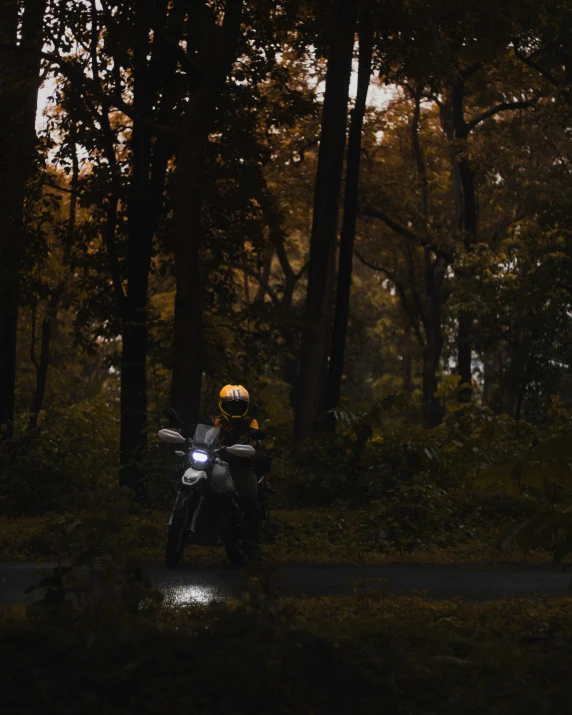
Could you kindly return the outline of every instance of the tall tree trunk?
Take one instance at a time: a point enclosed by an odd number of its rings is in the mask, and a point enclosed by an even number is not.
[[[477,204],[474,177],[474,173],[469,164],[465,147],[463,153],[459,159],[459,171],[462,185],[463,205],[463,231],[466,251],[471,251],[477,240]],[[472,397],[472,337],[474,318],[472,311],[462,311],[459,316],[458,331],[458,373],[461,377],[461,384],[465,386],[459,390],[459,401],[465,403],[470,402]]]
[[[355,0],[336,0],[333,6],[330,33],[330,41],[317,170],[310,247],[310,258],[304,326],[302,336],[300,364],[295,400],[294,441],[300,442],[308,438],[319,427],[328,368],[328,355],[334,298],[333,294],[339,202],[345,149],[347,109],[357,11]]]
[[[465,83],[463,79],[451,87],[447,106],[442,107],[443,126],[449,139],[452,168],[453,190],[456,209],[456,232],[462,240],[466,251],[471,251],[477,240],[477,227],[478,213],[475,183],[475,174],[471,167],[467,154],[468,129],[464,116]],[[465,403],[470,402],[472,398],[472,338],[474,315],[471,310],[461,310],[458,319],[457,344],[457,371],[461,378],[462,387],[458,394],[459,401]],[[456,272],[459,281],[466,281],[469,277],[457,267]]]
[[[425,304],[420,314],[426,338],[422,345],[423,369],[423,377],[422,381],[423,391],[422,416],[425,428],[433,428],[440,424],[444,414],[443,405],[435,394],[438,387],[438,372],[443,343],[441,309],[441,291],[448,264],[442,256],[436,256],[433,260],[431,251],[425,247],[423,251],[424,273],[424,290]],[[419,137],[419,126],[421,114],[421,91],[418,86],[414,91],[415,107],[412,124],[412,137],[413,153],[417,166],[421,187],[421,210],[424,226],[424,235],[428,236],[429,226],[429,187],[425,163]],[[411,270],[412,286],[415,281],[415,272]]]
[[[275,199],[270,197],[268,202],[264,205],[265,219],[268,226],[272,252],[275,253],[284,275],[284,282],[283,293],[279,303],[280,309],[282,331],[285,347],[282,368],[282,378],[290,386],[289,395],[289,404],[293,408],[295,403],[294,397],[298,372],[298,353],[296,337],[299,331],[292,321],[292,305],[295,289],[300,279],[305,272],[305,268],[298,272],[294,271],[288,257],[285,245],[285,234],[282,224],[282,219]],[[271,263],[264,266],[268,268],[268,274],[264,273],[264,279],[268,282]]]
[[[43,405],[50,359],[50,348],[54,323],[57,318],[58,309],[61,296],[61,292],[59,290],[53,294],[48,307],[47,313],[42,322],[40,355],[39,362],[35,358],[35,319],[32,328],[33,333],[32,342],[32,360],[36,370],[36,383],[31,406],[31,412],[28,424],[28,430],[32,430],[37,427],[38,417]]]
[[[145,472],[145,459],[147,447],[147,412],[148,286],[154,236],[156,231],[162,204],[169,154],[163,135],[155,137],[143,121],[134,120],[132,134],[132,173],[128,205],[127,290],[122,302],[121,410],[120,461],[120,482],[134,491],[140,501],[146,497]],[[176,56],[169,43],[163,43],[155,32],[151,62],[148,58],[150,49],[150,31],[158,24],[162,30],[166,27],[177,39],[181,34],[181,22],[175,13],[167,20],[167,2],[156,3],[154,10],[149,2],[142,3],[138,9],[135,54],[133,105],[140,116],[152,116],[154,106],[161,95],[159,114],[162,124],[169,120],[173,111]]]
[[[412,376],[412,332],[410,323],[408,321],[404,328],[403,335],[403,360],[402,387],[404,391],[411,392]]]
[[[189,111],[184,128],[185,136],[177,158],[177,176],[175,212],[175,275],[176,283],[173,368],[171,388],[171,404],[187,425],[197,420],[199,416],[203,365],[203,327],[201,254],[202,234],[203,179],[205,162],[204,156],[208,134],[206,109],[195,114]]]
[[[502,367],[501,358],[501,345],[495,345],[485,349],[483,359],[484,372],[483,383],[482,401],[485,406],[496,412],[500,410],[499,401],[499,392],[501,371]]]
[[[268,284],[270,277],[272,263],[274,256],[274,246],[270,244],[265,253],[262,262],[262,268],[261,273],[264,283]],[[259,302],[263,301],[265,296],[265,290],[263,284],[260,284],[255,295],[254,301]]]
[[[0,0],[0,42],[15,44],[20,34],[20,46],[29,51],[19,53],[11,50],[0,51],[0,430],[0,437],[9,437],[13,434],[16,361],[16,342],[20,285],[20,263],[25,243],[24,220],[24,207],[27,184],[33,173],[36,136],[35,129],[42,43],[42,29],[47,0],[26,0],[20,33],[18,29],[18,3]]]
[[[176,299],[175,304],[173,367],[171,389],[171,404],[188,426],[199,418],[203,365],[203,277],[201,268],[203,236],[202,222],[203,202],[203,187],[206,163],[206,152],[216,104],[235,59],[242,16],[243,0],[227,0],[223,24],[216,28],[217,37],[212,37],[208,47],[199,58],[202,72],[199,82],[195,87],[182,124],[181,137],[177,158],[174,215]]]
[[[422,414],[425,427],[432,428],[440,424],[443,418],[443,407],[440,401],[435,395],[438,386],[437,375],[443,345],[442,334],[441,303],[440,292],[447,268],[447,264],[442,258],[438,257],[432,261],[429,249],[424,249],[425,277],[426,309],[423,320],[426,337],[426,341],[423,352],[423,395]]]
[[[66,288],[68,277],[67,272],[59,282],[52,295],[48,305],[47,313],[42,324],[40,358],[39,363],[36,362],[34,344],[32,346],[32,357],[37,373],[36,385],[32,401],[28,430],[32,430],[37,427],[39,413],[43,407],[49,367],[51,342],[60,304]],[[70,133],[70,146],[72,161],[72,172],[70,201],[67,226],[62,258],[62,268],[66,271],[71,253],[76,227],[79,175],[79,163],[76,144],[76,127],[73,123]],[[35,332],[35,325],[32,330]]]
[[[354,250],[358,205],[359,179],[363,123],[371,73],[374,31],[374,25],[370,14],[365,12],[360,16],[359,27],[359,52],[358,85],[354,109],[352,110],[348,142],[344,213],[341,235],[336,300],[330,354],[330,359],[324,407],[327,411],[339,406],[344,365],[346,340],[349,316]],[[335,431],[335,419],[330,413],[326,418],[326,425],[330,430]]]

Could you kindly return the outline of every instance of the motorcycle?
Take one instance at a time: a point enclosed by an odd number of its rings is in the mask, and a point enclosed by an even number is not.
[[[252,548],[244,542],[242,534],[242,516],[239,498],[227,463],[220,456],[221,452],[239,458],[253,458],[256,452],[252,445],[238,444],[228,447],[216,448],[221,429],[210,425],[198,424],[191,439],[187,439],[175,430],[163,429],[158,432],[159,438],[164,442],[185,447],[185,451],[179,449],[174,453],[185,459],[185,467],[167,529],[166,564],[168,568],[175,568],[180,564],[186,544],[206,546],[224,546],[228,557],[234,565],[244,566],[252,555]],[[254,438],[263,438],[264,434],[261,430],[252,430]],[[268,514],[262,501],[262,515]]]

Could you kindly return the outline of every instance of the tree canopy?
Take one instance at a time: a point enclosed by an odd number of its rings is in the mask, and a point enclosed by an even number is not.
[[[558,400],[570,404],[571,260],[571,116],[570,3],[415,2],[326,0],[316,2],[116,0],[6,0],[0,4],[0,250],[1,432],[8,441],[40,432],[71,411],[98,404],[115,426],[115,446],[106,469],[120,468],[122,482],[144,497],[150,438],[169,403],[190,423],[215,411],[218,388],[229,381],[247,385],[255,409],[283,442],[303,443],[325,430],[335,433],[339,410],[366,414],[389,398],[410,406],[396,417],[431,429],[442,423],[452,405],[443,396],[454,385],[454,404],[540,423]],[[48,102],[38,107],[38,89],[49,88]]]

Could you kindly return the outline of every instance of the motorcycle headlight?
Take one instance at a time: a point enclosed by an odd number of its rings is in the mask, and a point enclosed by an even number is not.
[[[205,453],[200,451],[193,451],[191,454],[191,458],[193,462],[200,463],[202,464],[207,462],[209,458],[208,454]]]

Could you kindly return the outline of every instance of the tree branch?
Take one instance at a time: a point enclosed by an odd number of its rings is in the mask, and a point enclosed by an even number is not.
[[[256,279],[275,305],[280,305],[280,301],[275,291],[259,272],[255,271],[252,267],[247,264],[229,263],[229,267],[243,271],[245,275],[248,275]]]
[[[295,274],[295,282],[297,282],[304,274],[307,270],[309,266],[309,261],[306,261],[298,273]]]
[[[410,324],[413,328],[421,346],[424,346],[424,339],[419,327],[419,320],[412,314],[403,282],[399,281],[394,274],[390,272],[385,268],[375,264],[364,257],[361,254],[357,249],[354,249],[354,253],[363,265],[377,272],[384,273],[389,280],[393,283],[398,294],[404,311]]]
[[[416,243],[421,246],[429,249],[437,255],[443,256],[447,261],[451,262],[452,258],[451,253],[438,247],[429,240],[418,235],[394,221],[383,212],[369,207],[365,207],[358,212],[361,215],[379,219],[395,232],[403,236],[409,240]]]
[[[466,127],[468,133],[483,121],[499,113],[512,110],[525,109],[537,103],[538,97],[532,98],[534,99],[511,102],[503,102],[490,108],[467,123]]]
[[[427,240],[421,237],[394,221],[384,213],[382,211],[374,209],[370,207],[364,207],[359,212],[360,215],[379,219],[395,232],[403,236],[409,240],[417,243],[423,246],[427,245]]]
[[[292,157],[292,162],[294,166],[299,167],[303,162],[305,158],[306,151],[318,145],[318,139],[313,139],[297,150],[296,152],[300,157],[299,161],[295,161]]]
[[[468,79],[471,75],[475,74],[482,69],[484,65],[484,61],[478,61],[473,64],[459,71],[459,74],[463,80]]]
[[[520,52],[517,47],[517,42],[513,40],[513,50],[517,58],[525,64],[538,72],[556,87],[560,86],[560,81],[545,68],[535,62],[529,57],[527,57]]]
[[[392,278],[384,267],[375,264],[367,259],[356,249],[354,249],[354,253],[363,264],[367,267],[377,272],[381,272],[386,274],[388,278],[394,282]]]
[[[72,193],[72,190],[68,188],[64,187],[63,187],[52,182],[47,181],[46,180],[45,185],[56,190],[66,193]]]

